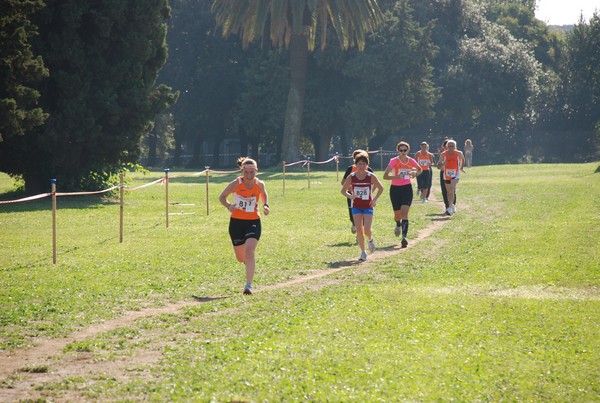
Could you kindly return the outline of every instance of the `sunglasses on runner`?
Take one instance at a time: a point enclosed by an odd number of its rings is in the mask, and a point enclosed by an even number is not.
[[[400,149],[397,151],[402,152],[406,152],[409,150],[407,149]]]

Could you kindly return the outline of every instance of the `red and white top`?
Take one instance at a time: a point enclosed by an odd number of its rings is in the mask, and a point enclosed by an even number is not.
[[[351,180],[352,192],[356,197],[352,201],[351,206],[354,208],[359,208],[364,209],[372,207],[372,187],[373,189],[372,180],[372,174],[368,171],[364,179],[358,179],[356,172],[351,174]]]

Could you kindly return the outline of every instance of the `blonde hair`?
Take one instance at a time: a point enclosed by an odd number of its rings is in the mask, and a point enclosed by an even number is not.
[[[468,138],[465,142],[465,145],[472,145],[472,141],[469,139]]]

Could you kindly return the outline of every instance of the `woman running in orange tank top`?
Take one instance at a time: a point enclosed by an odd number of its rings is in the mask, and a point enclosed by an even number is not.
[[[460,172],[465,172],[463,168],[464,167],[465,159],[462,152],[456,149],[456,142],[450,139],[447,143],[447,150],[442,153],[438,162],[438,166],[443,172],[444,181],[447,193],[449,204],[448,208],[446,210],[446,215],[452,215],[456,212],[455,201],[456,187],[460,177]]]
[[[243,157],[238,160],[242,175],[231,182],[219,196],[219,200],[231,213],[229,228],[229,232],[237,260],[245,264],[246,274],[246,283],[243,294],[250,296],[253,292],[252,283],[255,271],[256,263],[255,252],[261,233],[261,222],[258,210],[258,201],[262,201],[264,214],[269,215],[268,197],[264,182],[255,177],[258,170],[257,163],[252,159]],[[232,203],[227,200],[228,196],[233,194]]]

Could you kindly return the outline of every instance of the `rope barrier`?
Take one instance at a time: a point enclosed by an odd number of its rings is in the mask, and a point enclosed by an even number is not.
[[[0,200],[0,204],[7,204],[25,202],[40,199],[51,196],[53,194],[51,193],[43,193],[45,194],[40,194],[33,196],[28,197],[15,200],[1,201]]]

